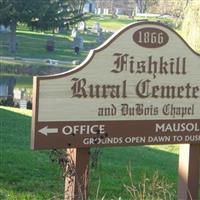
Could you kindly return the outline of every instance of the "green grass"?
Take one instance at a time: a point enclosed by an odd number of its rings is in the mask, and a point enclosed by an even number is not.
[[[97,46],[96,41],[96,33],[90,32],[87,33],[89,34],[81,33],[84,41],[84,49],[80,51],[80,55],[75,55],[74,52],[72,42],[73,40],[70,35],[71,33],[72,32],[68,32],[64,34],[55,34],[53,35],[48,33],[27,31],[22,30],[18,29],[20,30],[17,30],[17,41],[18,45],[16,54],[11,54],[8,50],[9,34],[7,33],[0,33],[0,55],[5,56],[11,56],[28,58],[47,59],[54,59],[64,61],[82,60],[87,56],[89,49],[95,48]],[[46,45],[47,40],[52,40],[52,38],[55,42],[55,50],[52,52],[48,52],[45,47]]]
[[[127,16],[123,16],[118,18],[114,18],[110,15],[106,15],[108,16],[95,16],[86,22],[88,26],[92,27],[97,21],[103,29],[115,31],[119,29],[128,24],[135,22],[136,21],[132,18],[128,18]]]
[[[8,50],[9,34],[5,33],[0,33],[0,55],[5,56],[12,56],[30,58],[49,59],[53,59],[65,61],[82,60],[88,55],[89,50],[97,47],[98,45],[96,42],[96,33],[90,28],[95,24],[93,23],[99,22],[102,28],[106,30],[116,31],[126,25],[134,22],[138,20],[142,20],[144,18],[130,18],[123,16],[117,18],[113,18],[109,16],[94,16],[87,21],[86,22],[88,29],[87,33],[83,31],[81,34],[83,38],[85,48],[81,52],[79,56],[75,55],[72,46],[72,40],[70,31],[61,34],[57,33],[53,35],[48,32],[38,32],[30,30],[29,28],[25,26],[20,24],[17,29],[17,40],[18,46],[16,54],[11,54]],[[46,41],[54,38],[55,44],[55,52],[49,52],[45,49]],[[168,19],[148,18],[148,20],[155,21],[160,20],[164,22],[172,22],[172,20]],[[104,33],[104,38],[106,39],[113,33]]]
[[[19,65],[24,66],[22,65],[31,66],[29,65],[35,66],[39,66],[37,67],[43,66],[47,66],[51,65],[47,62],[48,60],[49,59],[44,60],[46,59],[43,60],[35,58],[35,61],[34,59],[30,60],[25,60],[19,57],[14,58],[16,59],[4,59],[0,61],[0,64],[3,65]],[[59,63],[53,66],[58,67],[64,67],[68,68],[73,67],[75,66],[71,63],[66,63],[68,64],[63,63]],[[77,57],[76,58],[77,60]]]
[[[100,196],[106,195],[107,199],[117,197],[122,197],[123,200],[130,199],[130,196],[127,191],[124,187],[124,183],[128,185],[130,183],[130,179],[128,176],[127,166],[131,165],[132,173],[134,178],[134,182],[136,185],[141,181],[143,176],[145,175],[151,179],[156,170],[158,171],[160,177],[164,178],[169,184],[173,184],[174,188],[172,189],[176,190],[177,182],[177,171],[178,157],[174,152],[170,152],[158,150],[160,146],[149,147],[145,146],[138,146],[140,147],[107,148],[103,149],[103,153],[101,157],[99,166],[96,170],[92,172],[92,179],[91,190],[92,195],[95,195],[97,188],[98,184],[98,180],[100,180]],[[169,145],[165,145],[161,148],[168,151]],[[175,146],[175,152],[177,151],[177,146]]]
[[[30,133],[31,111],[24,111],[12,108],[4,109],[0,106],[0,146],[1,150],[0,159],[0,199],[5,200],[29,200],[36,199],[40,200],[49,199],[54,196],[58,196],[62,194],[63,188],[63,183],[58,165],[54,164],[49,160],[47,151],[34,151],[30,150]]]
[[[5,200],[34,200],[63,199],[64,183],[61,175],[61,171],[59,167],[56,163],[52,163],[49,158],[49,151],[34,151],[30,150],[31,111],[22,110],[6,107],[0,107],[0,153],[0,199]],[[106,195],[106,200],[116,199],[121,196],[123,200],[127,200],[131,199],[129,194],[123,184],[130,185],[130,179],[128,176],[127,167],[130,165],[136,186],[144,175],[151,178],[156,170],[158,172],[160,177],[165,179],[168,184],[173,184],[173,190],[176,190],[177,180],[177,170],[178,158],[177,154],[178,148],[176,145],[164,145],[160,146],[148,146],[104,148],[96,169],[91,169],[90,186],[90,199],[94,200],[96,195],[97,190],[100,181],[99,199],[105,195]]]
[[[174,23],[172,19],[167,18],[163,18],[149,17],[148,18],[142,17],[134,17],[134,18],[126,16],[112,17],[112,15],[104,15],[102,16],[95,16],[86,22],[88,26],[92,27],[94,24],[94,23],[98,22],[101,26],[102,28],[107,30],[116,31],[129,24],[135,22],[143,20],[152,21],[160,21],[166,24],[172,24]]]
[[[0,43],[2,44],[0,49],[0,54],[4,56],[15,56],[29,58],[50,59],[54,59],[66,61],[70,61],[79,59],[79,60],[84,58],[87,54],[88,50],[87,51],[87,43],[84,45],[86,46],[86,50],[82,50],[80,57],[78,57],[74,54],[72,46],[72,42],[69,37],[68,37],[64,35],[56,35],[54,36],[55,42],[55,51],[53,52],[49,52],[45,49],[46,41],[52,38],[53,37],[48,34],[43,34],[35,32],[30,32],[18,31],[17,34],[18,49],[15,55],[9,53],[7,44],[8,38],[8,34],[4,33],[0,33]]]
[[[16,88],[24,88],[29,89],[27,88],[32,89],[33,79],[33,77],[29,76],[25,76],[20,75],[16,76]]]
[[[5,200],[45,200],[52,199],[56,200],[63,199],[64,182],[61,176],[61,171],[58,165],[49,161],[49,151],[34,151],[30,150],[31,112],[12,108],[0,107],[0,187],[0,199]],[[121,196],[123,200],[131,199],[127,190],[125,189],[124,184],[129,185],[131,180],[128,176],[127,167],[131,166],[135,184],[138,185],[144,175],[151,178],[156,170],[160,177],[165,179],[168,184],[173,184],[173,189],[176,190],[177,182],[178,149],[177,145],[163,145],[161,146],[150,146],[103,148],[97,169],[91,169],[90,184],[90,199],[94,200],[99,186],[99,199],[105,195],[105,200],[117,199]],[[47,52],[44,47],[47,40],[53,36],[49,33],[33,32],[26,28],[21,27],[17,33],[17,37],[19,45],[17,54],[14,56],[31,58],[54,59],[68,61],[84,59],[88,53],[89,49],[96,47],[96,35],[92,31],[87,34],[82,33],[84,38],[86,50],[82,51],[80,56],[75,56],[73,52],[70,33],[64,34],[55,34],[54,38],[56,42],[56,48],[54,52]],[[103,29],[116,30],[127,24],[131,23],[135,20],[125,17],[111,19],[111,16],[104,16],[104,19],[98,16],[87,21],[87,25],[91,27],[95,22],[99,21]],[[28,76],[21,76],[16,76],[17,82],[17,87],[24,88],[31,88],[32,84],[32,77]],[[7,50],[5,46],[8,40],[8,35],[0,33],[0,55],[8,56],[12,56]],[[106,32],[105,39],[111,34]],[[23,61],[17,60],[12,62],[20,63]]]

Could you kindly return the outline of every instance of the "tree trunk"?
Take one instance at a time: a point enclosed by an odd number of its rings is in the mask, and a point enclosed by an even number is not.
[[[10,36],[9,49],[11,53],[16,53],[17,46],[16,39],[16,21],[14,20],[12,20],[10,25],[11,33],[10,31]]]
[[[144,13],[145,9],[145,2],[142,0],[137,0],[135,1],[138,9],[140,13]]]
[[[198,1],[191,1],[188,3],[188,7],[184,10],[184,19],[182,25],[182,31],[183,35],[188,43],[189,43],[189,45],[197,51],[200,52],[200,19],[200,11],[199,13],[200,7],[200,2]]]

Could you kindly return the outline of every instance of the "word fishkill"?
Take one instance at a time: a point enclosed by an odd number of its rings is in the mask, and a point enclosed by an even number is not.
[[[187,75],[186,68],[186,57],[181,58],[181,57],[166,59],[162,56],[156,59],[152,56],[148,56],[147,60],[141,60],[137,61],[134,57],[127,54],[117,53],[113,54],[113,55],[114,59],[113,63],[113,67],[109,73],[117,74],[121,73],[140,74],[148,74],[153,75],[153,80],[149,79],[142,79],[138,80],[136,84],[131,83],[132,80],[122,80],[120,83],[116,84],[89,83],[87,78],[79,78],[75,77],[70,80],[74,83],[71,87],[72,95],[73,98],[105,98],[103,99],[110,98],[112,99],[117,98],[122,98],[124,99],[135,95],[142,99],[149,98],[173,99],[177,98],[180,99],[184,98],[189,99],[194,99],[199,98],[200,94],[200,85],[193,85],[189,82],[183,85],[175,85],[171,84],[165,85],[163,84],[159,85],[154,83],[154,79],[159,75]],[[132,89],[133,93],[128,95],[128,87],[135,87]]]

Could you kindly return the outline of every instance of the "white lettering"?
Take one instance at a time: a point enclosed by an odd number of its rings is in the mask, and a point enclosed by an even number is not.
[[[105,125],[101,124],[103,125],[78,125],[70,126],[68,125],[63,127],[62,132],[65,135],[74,135],[78,134],[82,135],[85,134],[105,134]]]
[[[200,139],[200,135],[186,135],[185,137],[185,141],[188,142],[188,141],[191,142],[197,142],[198,141],[199,143]]]
[[[127,137],[124,139],[125,143],[130,144],[138,144],[145,143],[146,139],[146,137],[141,137],[137,136],[139,137]]]
[[[156,123],[155,126],[155,132],[158,133],[175,132],[186,132],[184,131],[191,132],[200,132],[200,126],[197,122],[195,123],[163,123],[159,124],[161,123]]]
[[[73,132],[73,130],[71,126],[65,126],[65,128],[64,126],[62,130],[63,134],[68,135],[72,134]]]
[[[149,136],[148,139],[148,143],[159,143],[162,142],[160,143],[165,142],[170,142],[170,136],[157,136],[153,137]]]
[[[159,131],[164,132],[165,128],[165,124],[159,125],[161,124],[156,124],[155,132],[161,132]]]
[[[115,144],[122,144],[123,142],[123,138],[121,137],[113,137],[109,138],[110,137],[106,138],[102,138],[104,139],[98,138],[84,138],[83,140],[83,144],[88,145],[97,145],[102,144],[100,145]]]

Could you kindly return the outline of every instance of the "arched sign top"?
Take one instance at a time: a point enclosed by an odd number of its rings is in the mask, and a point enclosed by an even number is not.
[[[33,112],[32,139],[32,144],[33,148],[54,148],[127,145],[181,143],[200,143],[200,55],[193,51],[183,39],[174,31],[164,25],[152,22],[142,22],[129,25],[115,34],[97,49],[91,51],[85,61],[79,66],[67,72],[57,75],[41,77],[34,77]]]
[[[131,42],[131,38],[127,39],[128,43],[128,47],[129,46],[133,48],[137,48],[133,43],[137,44],[142,47],[150,48],[159,48],[166,45],[167,44],[169,40],[169,36],[170,36],[171,42],[175,44],[174,45],[175,47],[177,43],[182,43],[183,46],[187,47],[186,49],[191,50],[189,51],[200,57],[200,54],[199,54],[192,49],[188,44],[177,32],[165,25],[161,23],[155,22],[136,22],[138,23],[134,23],[130,24],[118,31],[114,34],[107,40],[101,45],[95,49],[91,50],[86,58],[81,64],[74,68],[68,71],[59,74],[43,76],[38,77],[39,79],[43,79],[56,78],[69,75],[73,73],[75,73],[88,65],[93,59],[98,52],[101,52],[108,48],[112,48],[112,44],[117,40],[121,40],[121,37],[127,32],[131,32],[132,34],[132,40]],[[118,44],[120,49],[121,44]]]

